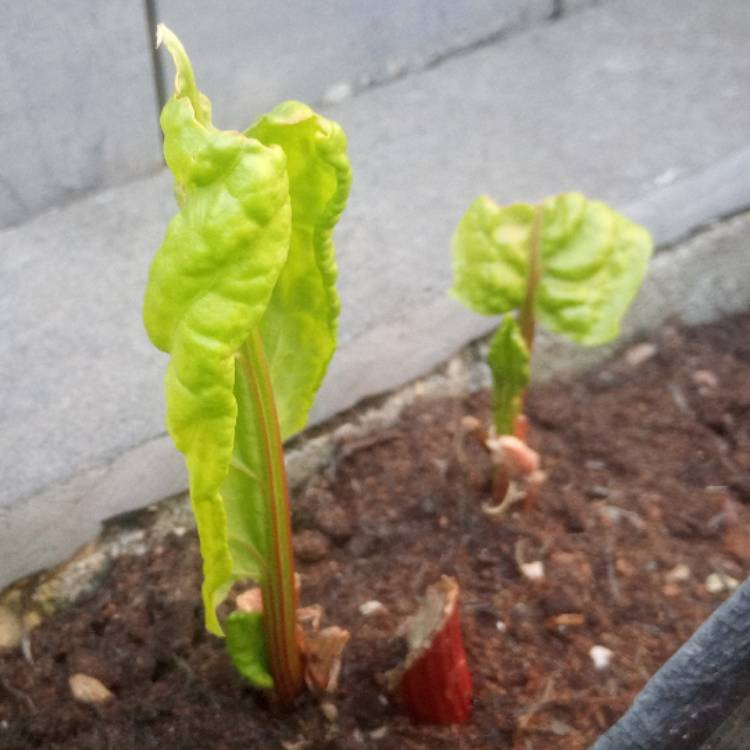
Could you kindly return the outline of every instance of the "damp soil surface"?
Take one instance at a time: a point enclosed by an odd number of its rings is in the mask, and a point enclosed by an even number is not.
[[[533,389],[528,404],[531,444],[540,451],[548,478],[534,508],[493,520],[481,508],[489,499],[490,465],[480,445],[459,438],[462,416],[488,417],[488,394],[416,403],[392,428],[361,441],[340,443],[336,461],[296,495],[294,515],[303,604],[323,604],[327,623],[351,630],[335,704],[338,716],[332,722],[310,695],[285,714],[270,709],[234,672],[220,640],[204,632],[199,602],[200,562],[194,532],[170,536],[143,555],[118,558],[101,588],[44,621],[31,632],[25,650],[0,657],[0,747],[9,749],[166,748],[383,749],[498,748],[572,750],[586,747],[620,716],[646,681],[727,595],[750,567],[750,315],[695,329],[667,327],[581,379]],[[461,727],[415,726],[389,700],[376,677],[396,664],[404,649],[394,634],[423,591],[443,574],[455,576],[461,584],[461,620],[476,691],[472,719]],[[68,680],[74,673],[96,677],[113,695],[101,704],[75,701]],[[365,616],[359,607],[375,600],[383,605]]]

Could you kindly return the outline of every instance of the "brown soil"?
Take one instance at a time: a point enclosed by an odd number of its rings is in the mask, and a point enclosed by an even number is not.
[[[220,641],[204,632],[198,603],[199,561],[194,535],[172,536],[144,556],[119,558],[101,590],[44,621],[31,635],[31,661],[17,652],[0,659],[0,748],[138,748],[327,748],[457,748],[582,749],[619,717],[648,678],[727,595],[706,589],[709,574],[742,579],[750,561],[750,315],[721,323],[693,330],[666,329],[652,339],[656,354],[636,365],[634,349],[579,381],[533,390],[529,404],[532,444],[540,449],[549,479],[534,510],[495,521],[480,510],[487,497],[488,466],[482,451],[468,443],[462,460],[456,450],[456,433],[463,414],[487,415],[487,395],[418,403],[395,427],[364,442],[342,445],[336,462],[300,496],[295,512],[297,526],[325,531],[328,539],[298,553],[323,560],[300,563],[303,603],[322,603],[329,620],[352,630],[336,702],[339,720],[331,724],[308,695],[287,715],[269,712],[232,669]],[[395,665],[403,648],[392,635],[417,598],[442,573],[454,574],[462,584],[462,622],[476,689],[473,719],[462,727],[413,726],[387,699],[374,676]],[[78,671],[98,678],[115,696],[96,707],[74,701],[67,680]],[[613,651],[610,667],[597,671],[588,652],[597,644]],[[539,581],[522,576],[520,565],[542,560],[546,576]],[[382,602],[387,611],[363,617],[358,607],[369,599]]]

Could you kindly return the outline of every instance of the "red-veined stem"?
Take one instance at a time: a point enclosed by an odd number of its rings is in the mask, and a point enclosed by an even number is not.
[[[535,309],[536,295],[541,275],[540,237],[542,228],[544,208],[543,204],[539,204],[535,209],[529,240],[528,255],[528,269],[526,293],[517,316],[519,327],[531,357],[535,333]],[[499,465],[496,470],[493,480],[493,498],[496,504],[500,504],[505,498],[510,487],[510,478],[505,465]],[[525,405],[527,393],[524,392],[521,403]]]
[[[540,204],[536,207],[529,239],[528,260],[528,269],[526,293],[521,307],[518,314],[518,323],[530,354],[532,350],[535,331],[535,309],[536,295],[541,275],[540,238],[543,220],[544,205]]]
[[[296,613],[298,604],[294,578],[294,562],[291,539],[289,494],[280,429],[270,375],[260,334],[256,328],[244,344],[240,359],[254,404],[264,461],[263,475],[260,479],[265,506],[269,557],[261,584],[264,612],[263,620],[270,671],[274,681],[274,695],[283,704],[290,701],[302,690],[304,679],[302,662],[297,639]]]

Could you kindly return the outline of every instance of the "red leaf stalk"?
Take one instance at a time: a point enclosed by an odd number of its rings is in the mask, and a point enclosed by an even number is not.
[[[466,722],[470,717],[473,690],[461,633],[458,602],[459,587],[455,579],[443,575],[439,582],[428,589],[419,610],[406,622],[406,634],[409,645],[409,652],[403,664],[387,674],[388,680],[410,718],[417,722],[440,724],[454,724]]]

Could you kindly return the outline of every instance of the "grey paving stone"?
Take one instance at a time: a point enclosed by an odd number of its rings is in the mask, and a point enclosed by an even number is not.
[[[315,410],[316,420],[420,374],[492,325],[444,297],[450,282],[449,246],[452,229],[471,200],[482,191],[502,200],[531,199],[574,187],[610,201],[653,226],[657,239],[670,242],[714,218],[750,205],[748,65],[749,14],[745,0],[685,4],[678,1],[617,0],[505,39],[331,107],[329,113],[343,123],[349,135],[356,178],[350,209],[338,232],[342,302],[341,344]],[[166,360],[150,347],[140,325],[140,303],[149,260],[173,211],[169,175],[162,174],[96,195],[0,234],[0,477],[0,585],[63,558],[94,533],[101,519],[156,500],[185,486],[180,461],[163,435],[161,382]],[[710,317],[748,303],[746,285],[739,283],[747,261],[746,225],[740,220],[737,238],[725,246],[712,244],[690,258],[666,254],[653,265],[661,275],[656,295],[636,309],[646,311],[637,326],[649,326],[667,311],[705,309]]]
[[[65,3],[27,0],[0,4],[0,227],[19,222],[51,206],[67,202],[87,191],[125,182],[161,167],[157,106],[151,56],[141,0],[93,3],[88,0],[69,0]]]

